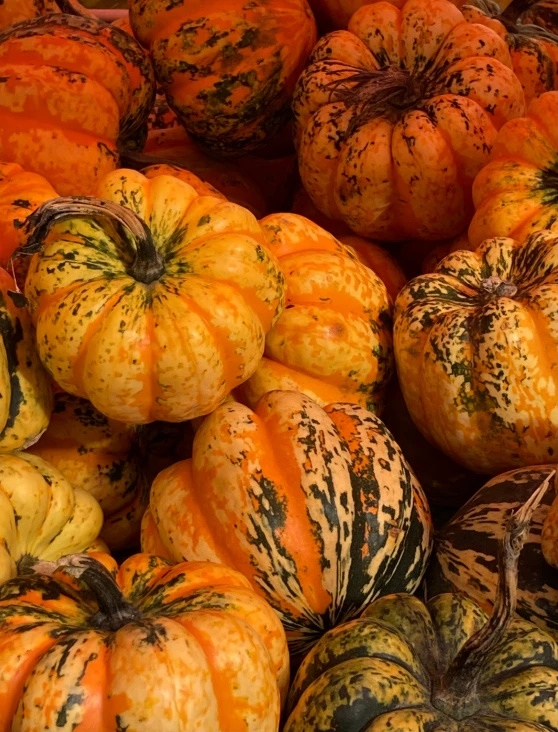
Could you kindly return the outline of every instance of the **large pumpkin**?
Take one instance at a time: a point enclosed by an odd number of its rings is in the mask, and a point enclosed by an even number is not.
[[[486,163],[498,129],[508,120],[524,113],[524,96],[519,81],[511,69],[511,59],[505,41],[487,27],[466,23],[462,14],[449,0],[408,0],[401,9],[385,1],[363,6],[352,17],[347,31],[337,31],[323,37],[313,50],[309,66],[299,79],[294,98],[295,132],[302,182],[319,210],[331,218],[342,219],[359,235],[395,242],[407,238],[443,239],[459,234],[468,223],[472,212],[471,185],[477,172]]]
[[[228,568],[207,563],[173,565],[155,556],[136,555],[126,560],[114,576],[95,558],[74,554],[53,567],[40,562],[36,569],[53,571],[53,577],[38,574],[14,579],[0,587],[0,730],[89,730],[93,731],[166,732],[276,732],[279,723],[280,691],[285,692],[289,674],[285,633],[271,608],[252,591],[244,577]]]
[[[312,650],[300,667],[290,691],[289,706],[292,712],[284,728],[285,732],[455,732],[555,732],[558,728],[558,643],[551,635],[525,620],[514,617],[517,582],[517,562],[533,505],[540,496],[539,492],[512,518],[501,546],[500,577],[498,600],[490,618],[474,601],[463,595],[450,593],[437,596],[424,605],[418,598],[403,594],[381,598],[370,605],[359,619],[330,631]]]
[[[206,146],[215,151],[233,154],[245,152],[268,141],[288,121],[290,101],[296,81],[317,38],[315,22],[306,0],[216,0],[182,0],[163,6],[156,0],[130,0],[130,24],[136,36],[151,52],[158,80],[165,90],[170,104],[187,130]]]
[[[558,124],[558,91],[546,93],[531,102],[525,117],[511,121],[502,128],[495,141],[490,161],[480,172],[474,181],[473,194],[476,211],[469,228],[469,238],[473,246],[478,247],[486,237],[507,236],[522,241],[530,234],[542,229],[549,229],[558,232]]]
[[[35,333],[28,310],[19,306],[23,295],[16,291],[16,284],[4,269],[0,269],[0,453],[26,448],[36,442],[48,426],[52,407],[52,392],[48,377],[40,361],[36,348]]]
[[[268,246],[278,258],[286,280],[286,306],[281,316],[266,337],[265,355],[253,375],[241,388],[241,398],[253,407],[263,394],[274,389],[294,389],[302,391],[322,405],[337,401],[354,402],[372,411],[379,411],[385,387],[392,373],[391,302],[382,281],[369,269],[359,262],[355,255],[324,230],[303,217],[292,214],[272,214],[260,222]]]
[[[421,580],[431,548],[431,526],[429,510],[420,487],[398,447],[379,419],[356,404],[332,404],[323,409],[303,394],[277,390],[262,397],[254,412],[237,402],[225,403],[203,421],[194,438],[193,457],[162,472],[152,486],[149,512],[144,519],[142,549],[161,551],[174,559],[218,561],[240,570],[281,615],[294,652],[303,651],[315,642],[326,629],[358,614],[371,599],[390,591],[413,591]]]
[[[96,498],[102,508],[104,516],[103,528],[100,535],[111,550],[139,547],[139,535],[142,516],[148,503],[148,488],[140,470],[141,465],[139,442],[134,428],[107,418],[97,410],[86,400],[61,392],[55,395],[55,405],[49,426],[41,438],[29,451],[45,460],[58,469],[72,486],[84,489]]]
[[[199,196],[193,187],[173,176],[160,175],[150,179],[132,170],[118,170],[103,178],[98,191],[100,199],[56,199],[35,212],[33,239],[39,250],[30,265],[25,291],[36,326],[39,353],[50,374],[65,391],[87,399],[106,416],[117,421],[139,424],[158,420],[178,422],[208,413],[254,372],[264,351],[265,335],[280,314],[283,298],[283,278],[274,255],[268,251],[257,220],[244,208],[212,196]]]
[[[529,468],[522,468],[499,475],[487,482],[455,515],[436,535],[434,552],[425,579],[425,591],[428,599],[447,592],[463,592],[489,613],[495,601],[498,578],[498,545],[503,536],[511,513],[527,500],[537,486],[555,471],[556,466],[546,464]],[[542,555],[541,536],[544,524],[550,514],[551,506],[556,494],[554,490],[549,490],[536,510],[519,561],[518,572],[517,613],[525,619],[549,631],[558,639],[558,572],[546,563]]]
[[[26,169],[43,175],[60,195],[92,195],[100,177],[118,165],[117,144],[134,144],[147,119],[154,97],[153,71],[147,56],[137,42],[123,31],[96,19],[58,14],[53,14],[18,23],[0,33],[0,160],[19,163]]]
[[[0,584],[28,569],[38,559],[55,560],[64,555],[83,551],[95,542],[102,527],[103,515],[97,501],[86,491],[72,487],[59,471],[37,456],[21,452],[0,455]]]
[[[402,290],[395,304],[394,346],[400,384],[412,418],[426,438],[457,462],[476,472],[493,475],[510,468],[558,460],[558,418],[555,395],[558,384],[558,335],[555,331],[556,311],[555,289],[558,284],[558,236],[549,232],[539,232],[522,244],[507,238],[488,239],[477,251],[458,251],[443,259],[434,274],[417,277]]]

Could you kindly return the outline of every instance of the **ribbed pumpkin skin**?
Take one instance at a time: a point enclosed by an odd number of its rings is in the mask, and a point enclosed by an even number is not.
[[[388,293],[393,302],[408,280],[403,270],[396,260],[388,251],[378,244],[362,237],[350,235],[338,237],[341,242],[355,251],[358,258],[380,278],[385,285]]]
[[[55,14],[22,22],[0,33],[0,160],[19,163],[26,169],[43,175],[61,195],[92,195],[101,176],[118,166],[117,143],[135,139],[144,127],[154,99],[154,76],[148,57],[135,40],[119,29],[92,18]]]
[[[523,24],[533,24],[545,28],[554,34],[558,33],[558,3],[554,0],[539,0],[531,5],[521,14],[520,19]]]
[[[203,421],[194,439],[193,457],[160,473],[152,487],[149,512],[144,520],[143,551],[162,544],[174,559],[218,561],[241,571],[280,614],[293,652],[305,651],[327,628],[358,614],[371,599],[386,592],[416,589],[430,555],[431,527],[429,510],[420,487],[394,440],[378,418],[355,404],[331,404],[324,410],[307,397],[296,392],[276,391],[263,396],[254,412],[235,401],[221,406]]]
[[[38,575],[17,578],[0,587],[0,656],[3,684],[0,694],[0,730],[71,730],[157,732],[200,729],[206,732],[277,732],[280,702],[278,683],[285,692],[289,674],[287,650],[283,628],[270,607],[252,591],[244,577],[228,568],[202,563],[174,566],[157,557],[137,554],[125,561],[115,576],[125,598],[143,613],[143,619],[128,623],[115,632],[96,629],[93,621],[97,608],[89,593],[74,589],[75,582],[65,582],[63,572],[57,572],[54,578]]]
[[[265,336],[282,310],[284,280],[274,255],[267,250],[258,222],[247,210],[222,199],[198,195],[194,188],[175,177],[160,175],[150,180],[135,171],[121,170],[104,177],[98,189],[98,197],[129,207],[147,224],[164,261],[162,276],[147,286],[127,273],[132,265],[131,247],[114,232],[89,219],[73,218],[54,224],[40,253],[32,258],[25,290],[36,325],[40,357],[58,384],[66,391],[86,399],[109,418],[137,425],[157,420],[181,422],[210,412],[237,386],[253,373],[263,353]]]
[[[548,231],[533,235],[523,244],[504,238],[486,240],[476,252],[458,251],[444,259],[433,274],[417,277],[403,289],[395,304],[394,346],[399,379],[411,417],[425,437],[454,460],[475,472],[495,475],[505,469],[558,460],[558,418],[554,393],[558,387],[556,315],[558,305],[553,291],[558,283],[558,236]]]
[[[471,600],[461,595],[443,594],[423,605],[416,597],[400,594],[379,599],[368,607],[361,618],[330,631],[308,655],[299,670],[290,691],[290,708],[295,707],[284,728],[284,732],[460,732],[555,732],[558,728],[558,707],[555,700],[558,689],[558,644],[548,633],[521,619],[513,620],[503,639],[486,658],[479,684],[478,708],[468,717],[460,720],[456,709],[456,719],[438,710],[433,703],[430,684],[446,671],[466,641],[487,622],[487,615]]]
[[[193,173],[180,167],[169,164],[155,164],[143,169],[142,174],[149,179],[155,178],[161,175],[167,175],[175,177],[190,185],[200,196],[211,196],[223,200],[227,200],[225,196],[213,186],[200,178]]]
[[[48,426],[52,407],[52,393],[47,374],[43,368],[38,355],[35,340],[35,333],[28,310],[16,306],[10,294],[16,290],[15,282],[4,269],[0,269],[0,454],[25,448],[34,443]]]
[[[292,214],[273,214],[260,221],[263,233],[270,250],[276,255],[285,276],[286,288],[285,310],[266,337],[265,355],[253,375],[240,389],[241,399],[253,408],[262,395],[275,389],[290,389],[302,391],[323,406],[336,401],[344,401],[358,404],[374,412],[380,411],[385,387],[391,377],[393,366],[391,331],[392,305],[383,282],[351,252],[327,232],[303,217]]]
[[[468,223],[472,212],[471,187],[475,175],[487,161],[497,130],[508,120],[524,113],[524,95],[518,80],[511,70],[511,60],[505,41],[490,29],[465,23],[462,13],[448,0],[410,0],[400,9],[385,1],[363,6],[352,17],[347,31],[337,31],[323,37],[313,50],[309,65],[298,81],[293,103],[300,174],[304,185],[319,210],[330,218],[341,219],[357,234],[382,241],[399,241],[407,238],[444,239],[459,234]],[[383,101],[388,94],[395,95],[393,104]],[[360,73],[360,88],[352,77]]]
[[[96,541],[102,526],[103,516],[97,501],[87,492],[71,486],[58,470],[37,456],[27,453],[0,454],[0,584],[16,575],[20,562],[27,563],[27,558],[55,560],[66,554],[83,551]]]
[[[558,91],[546,93],[531,102],[525,117],[510,122],[503,127],[495,140],[490,162],[480,171],[473,184],[473,197],[476,211],[469,228],[469,237],[473,246],[478,247],[484,239],[494,236],[508,236],[523,242],[531,233],[544,229],[558,232],[558,124]]]
[[[497,559],[499,542],[503,537],[510,514],[521,506],[556,466],[547,464],[530,468],[523,468],[501,474],[487,482],[436,535],[435,548],[425,579],[425,592],[430,599],[443,592],[464,592],[489,613],[495,599],[498,579]],[[550,632],[558,639],[558,573],[544,561],[541,544],[541,533],[555,495],[550,489],[533,515],[530,530],[519,560],[517,613],[525,619]]]
[[[58,469],[73,487],[79,487],[93,495],[101,506],[104,516],[103,528],[100,535],[112,551],[138,546],[141,520],[148,503],[148,491],[140,472],[138,446],[134,427],[107,419],[86,400],[60,392],[55,397],[55,405],[48,429],[41,438],[29,451],[45,460]]]
[[[290,99],[297,79],[317,38],[315,22],[306,0],[258,0],[248,3],[243,0],[182,0],[163,6],[156,0],[130,0],[130,22],[136,36],[151,52],[158,80],[165,90],[170,104],[188,131],[206,146],[214,151],[231,154],[243,153],[264,143],[283,127],[288,118]]]
[[[0,31],[15,23],[50,13],[60,13],[60,8],[55,0],[19,0],[15,2],[8,0],[0,4]]]

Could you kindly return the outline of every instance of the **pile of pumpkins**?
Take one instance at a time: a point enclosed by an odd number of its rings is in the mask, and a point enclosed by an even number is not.
[[[488,0],[310,0],[129,0],[129,13],[111,25],[74,0],[3,0],[0,14],[0,732],[558,732],[558,0],[513,0],[505,9]]]

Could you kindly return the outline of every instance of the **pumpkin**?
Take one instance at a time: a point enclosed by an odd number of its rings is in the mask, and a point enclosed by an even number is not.
[[[212,185],[206,181],[200,178],[193,173],[181,167],[169,164],[155,164],[144,168],[141,172],[147,179],[152,179],[162,175],[172,176],[186,183],[193,188],[199,196],[211,196],[226,201],[226,197]]]
[[[346,246],[353,250],[361,261],[379,277],[385,285],[389,296],[394,300],[408,280],[403,270],[395,258],[382,246],[370,240],[352,235],[347,236],[342,236],[338,239]]]
[[[266,337],[265,355],[252,376],[239,390],[241,400],[253,407],[262,395],[274,389],[293,389],[302,391],[323,406],[335,401],[345,401],[358,404],[372,411],[381,410],[383,393],[392,373],[393,360],[391,336],[391,304],[385,286],[371,270],[361,264],[355,255],[324,230],[303,217],[292,214],[273,214],[260,221],[266,243],[278,258],[286,280],[285,310]]]
[[[417,277],[402,290],[395,304],[394,344],[398,375],[407,406],[414,422],[426,438],[452,459],[475,472],[494,475],[510,468],[558,460],[558,415],[555,406],[556,360],[553,354],[558,345],[554,334],[555,306],[553,290],[558,281],[558,236],[544,231],[533,235],[522,244],[508,238],[489,239],[474,252],[464,250],[453,253],[444,259],[433,274]]]
[[[253,374],[263,354],[266,334],[282,310],[284,280],[275,256],[268,251],[257,220],[246,209],[213,196],[199,195],[193,187],[173,176],[161,175],[149,179],[135,171],[122,169],[105,176],[98,188],[99,199],[60,198],[45,204],[33,214],[29,251],[38,250],[29,267],[25,291],[36,327],[39,354],[49,373],[64,391],[89,400],[103,415],[124,423],[142,424],[157,420],[179,422],[208,413],[218,405],[228,393]]]
[[[379,419],[356,404],[331,404],[324,409],[300,392],[275,391],[263,396],[254,411],[236,401],[223,404],[203,420],[194,437],[192,460],[180,462],[159,474],[151,489],[150,506],[142,527],[142,550],[151,552],[153,547],[177,561],[217,561],[241,571],[281,616],[294,654],[306,650],[328,628],[357,615],[372,598],[394,590],[413,591],[421,580],[431,547],[431,516],[421,489],[397,445]]]
[[[224,154],[242,154],[268,142],[288,122],[290,101],[296,81],[317,38],[315,21],[306,0],[258,0],[248,3],[243,0],[180,0],[164,7],[156,0],[129,0],[129,18],[134,34],[150,51],[158,80],[163,87],[170,105],[188,132],[209,149]]]
[[[313,50],[309,65],[298,81],[293,102],[295,136],[301,180],[317,208],[328,217],[343,220],[356,234],[385,241],[398,241],[409,238],[438,240],[458,235],[469,222],[472,211],[471,186],[476,173],[486,163],[498,129],[509,119],[522,115],[525,107],[523,90],[511,67],[511,59],[505,41],[489,28],[466,23],[463,14],[448,0],[408,0],[401,9],[385,1],[363,6],[352,17],[347,31],[337,31],[324,36]]]
[[[0,159],[22,165],[25,169],[42,175],[62,195],[92,195],[101,175],[117,167],[117,143],[124,145],[135,140],[145,123],[153,102],[154,92],[153,71],[147,56],[136,41],[123,31],[96,19],[58,14],[54,14],[25,21],[0,32]]]
[[[529,3],[527,8],[520,14],[520,21],[524,24],[531,24],[542,27],[555,34],[558,33],[558,5],[556,0],[538,0],[535,2]]]
[[[514,617],[517,563],[522,541],[529,526],[524,507],[508,529],[503,543],[498,604],[490,617],[472,600],[464,595],[442,594],[425,603],[407,594],[397,594],[377,600],[368,607],[359,619],[329,631],[312,650],[299,669],[290,692],[290,715],[283,732],[385,732],[389,730],[403,732],[553,732],[558,728],[558,643],[551,635],[528,622]]]
[[[79,488],[73,488],[58,470],[42,459],[27,452],[0,454],[0,584],[26,571],[36,559],[54,560],[69,553],[83,551],[95,542],[102,527],[103,515],[97,501],[87,492]]]
[[[54,410],[47,430],[40,439],[29,451],[45,460],[58,469],[72,486],[82,488],[95,497],[103,510],[104,522],[100,536],[111,550],[121,550],[139,545],[139,534],[142,516],[148,502],[148,488],[140,471],[140,458],[138,441],[133,427],[116,422],[105,417],[86,400],[62,392],[55,395]]]
[[[545,519],[541,536],[541,550],[546,561],[554,567],[558,569],[558,495],[554,501]]]
[[[548,228],[558,233],[558,127],[555,122],[558,117],[558,91],[544,93],[530,103],[525,117],[510,122],[503,127],[496,138],[490,162],[480,171],[474,182],[473,195],[476,211],[469,228],[469,236],[472,246],[478,247],[486,237],[507,236],[522,241],[531,233]]]
[[[15,23],[37,17],[54,13],[64,13],[81,15],[94,18],[94,14],[76,0],[6,0],[0,4],[0,31]]]
[[[0,454],[31,446],[48,427],[52,406],[52,394],[48,377],[42,366],[36,349],[35,334],[27,308],[19,308],[19,299],[24,297],[18,292],[14,281],[5,270],[0,269]]]
[[[288,657],[284,632],[272,609],[253,592],[243,576],[228,568],[207,563],[173,565],[155,556],[135,555],[126,560],[116,573],[109,571],[97,558],[74,554],[55,564],[40,562],[36,571],[53,573],[18,577],[0,588],[0,677],[3,683],[0,698],[0,730],[96,730],[133,730],[137,732],[200,730],[215,732],[277,732],[281,693],[288,682]]]
[[[557,466],[546,464],[538,466],[521,468],[498,475],[486,482],[436,535],[433,555],[424,581],[424,591],[427,598],[433,598],[441,593],[458,592],[468,595],[486,612],[490,612],[495,602],[498,579],[498,548],[511,513],[524,503],[542,481],[552,476]],[[555,493],[548,490],[535,512],[518,565],[517,613],[523,618],[550,632],[558,639],[558,573],[544,561],[541,542],[543,526],[550,512]]]
[[[447,256],[452,253],[462,250],[474,251],[475,250],[470,241],[466,231],[461,235],[440,243],[432,248],[425,257],[422,263],[421,272],[423,274],[434,272],[439,263]]]

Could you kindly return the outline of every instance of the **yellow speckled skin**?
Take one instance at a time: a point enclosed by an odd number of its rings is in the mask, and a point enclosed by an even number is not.
[[[417,277],[404,288],[396,300],[394,338],[396,361],[401,387],[411,416],[425,437],[454,460],[474,471],[493,475],[511,468],[557,461],[558,457],[558,322],[556,293],[558,289],[558,235],[539,231],[522,244],[507,238],[487,239],[476,252],[458,251],[443,259],[434,273]]]
[[[391,330],[392,305],[384,284],[372,270],[363,265],[353,253],[316,224],[296,214],[273,214],[260,221],[267,244],[278,258],[286,279],[286,308],[266,338],[265,356],[254,374],[240,389],[241,397],[253,408],[263,394],[274,389],[300,390],[324,406],[335,401],[356,403],[374,412],[380,412],[384,388],[391,376],[393,365]]]
[[[200,196],[191,186],[175,177],[163,175],[148,179],[135,171],[118,170],[103,178],[97,196],[130,208],[149,226],[155,247],[163,258],[163,273],[153,282],[145,285],[129,274],[135,249],[108,224],[76,217],[53,225],[41,251],[32,258],[25,290],[36,325],[39,353],[45,366],[65,391],[89,399],[103,414],[118,421],[139,424],[157,420],[181,422],[210,412],[235,388],[253,373],[263,355],[265,336],[281,312],[283,301],[283,277],[276,258],[267,248],[258,223],[250,212],[235,204],[210,196]]]
[[[191,563],[174,566],[159,557],[142,554],[128,558],[116,573],[116,593],[142,614],[112,630],[100,627],[95,620],[97,606],[75,581],[67,582],[63,571],[57,571],[53,578],[38,575],[15,579],[0,588],[0,732],[43,732],[47,730],[99,732],[278,732],[281,697],[285,698],[289,680],[289,660],[284,630],[272,609],[251,590],[245,577],[226,567],[204,563]]]
[[[103,515],[98,502],[86,491],[71,486],[58,470],[39,457],[26,453],[0,454],[0,583],[16,576],[19,560],[37,559],[55,560],[66,554],[84,551],[95,541],[102,527]]]

